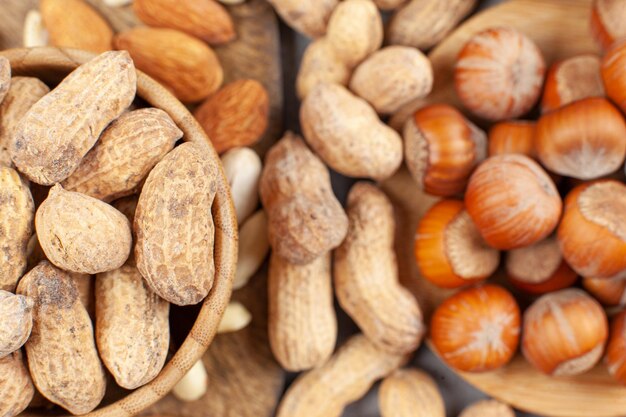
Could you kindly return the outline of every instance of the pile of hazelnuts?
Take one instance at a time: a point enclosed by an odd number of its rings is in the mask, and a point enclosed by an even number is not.
[[[596,1],[591,28],[607,53],[603,56],[579,55],[553,64],[548,71],[540,50],[527,36],[509,27],[490,28],[473,36],[460,51],[454,70],[455,91],[466,110],[483,122],[493,122],[487,134],[451,105],[435,104],[419,109],[404,127],[405,157],[412,176],[425,192],[442,197],[419,222],[415,243],[415,256],[422,277],[439,287],[459,290],[437,307],[431,322],[431,342],[442,359],[457,370],[480,373],[502,367],[512,360],[521,344],[521,353],[533,367],[549,375],[574,375],[586,372],[604,359],[608,370],[618,381],[626,384],[626,312],[618,307],[626,305],[626,186],[623,166],[626,155],[626,45],[605,18],[608,10],[599,10]],[[515,120],[531,113],[541,113],[536,120]],[[503,285],[484,282],[494,275]],[[605,307],[613,318],[610,329]],[[528,295],[516,299],[512,293]],[[526,308],[522,318],[520,304]]]

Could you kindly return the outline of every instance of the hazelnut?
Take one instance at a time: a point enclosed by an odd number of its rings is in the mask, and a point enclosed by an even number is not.
[[[513,154],[493,156],[484,161],[475,171],[470,178],[465,197],[467,211],[481,234],[488,244],[498,249],[507,250],[530,245],[547,237],[556,227],[561,214],[562,202],[554,183],[545,171],[535,162],[526,156]]]
[[[609,278],[583,278],[582,283],[583,287],[602,304],[608,306],[621,306],[626,305],[626,271]]]
[[[575,102],[541,116],[537,124],[535,142],[538,158],[547,169],[558,174],[585,180],[597,178],[616,171],[623,162],[626,155],[626,124],[618,109],[604,98],[587,98]]]
[[[415,243],[415,256],[421,275],[426,279],[439,287],[448,288],[454,288],[477,282],[485,279],[492,275],[498,266],[500,257],[498,251],[486,245],[469,216],[462,201],[454,200],[442,200],[429,209],[420,221],[417,229]]]
[[[550,237],[541,241],[529,246],[512,250],[507,253],[506,262],[506,272],[513,285],[522,290],[531,294],[541,294],[558,290],[572,286],[577,278],[577,274],[568,266],[563,257],[556,237]]]
[[[610,336],[607,346],[604,361],[610,374],[618,381],[622,384],[626,384],[626,309],[615,316],[611,321]]]
[[[626,18],[626,3],[622,0],[594,0],[591,12],[591,29],[593,34],[596,39],[604,49],[608,49],[617,39],[626,37],[626,28],[623,23]]]
[[[495,400],[482,400],[471,405],[465,408],[459,417],[515,417],[515,411],[508,405]]]
[[[600,58],[592,54],[586,54],[569,58],[558,62],[552,65],[546,77],[543,96],[541,104],[542,112],[545,113],[559,108],[565,105],[580,99],[591,97],[604,97],[605,95],[600,69]]]
[[[546,374],[558,376],[574,375],[582,373],[593,367],[601,358],[608,333],[607,318],[600,304],[580,289],[566,289],[544,295],[534,302],[524,313],[522,341],[522,352],[526,359],[537,369]]]
[[[623,215],[626,211],[626,185],[614,180],[601,180],[596,182],[586,183],[578,186],[569,193],[565,200],[564,214],[558,229],[557,235],[562,253],[568,264],[579,274],[583,276],[600,278],[613,276],[626,270],[626,220]]]
[[[414,116],[406,122],[403,135],[405,144],[405,160],[410,172],[420,188],[430,194],[442,196],[451,196],[462,193],[466,186],[468,178],[476,165],[486,157],[486,134],[470,122],[456,109],[448,105],[437,104],[425,107],[417,111]]]
[[[610,48],[602,60],[601,67],[601,74],[606,94],[623,112],[626,111],[626,42],[615,43],[617,44]]]
[[[519,117],[527,112],[533,107],[540,95],[545,71],[545,63],[540,51],[533,41],[515,29],[507,27],[489,28],[477,34],[466,43],[459,53],[454,74],[456,92],[466,108],[479,117],[494,121]]]
[[[499,368],[511,360],[517,349],[520,331],[520,310],[513,296],[503,288],[493,285],[485,285],[460,291],[443,302],[434,312],[431,323],[431,338],[434,348],[446,363],[455,369],[466,372],[481,372]]]
[[[519,120],[508,121],[500,122],[492,126],[489,132],[489,143],[488,152],[489,156],[505,154],[521,154],[533,158],[535,157],[534,145],[535,122]]]

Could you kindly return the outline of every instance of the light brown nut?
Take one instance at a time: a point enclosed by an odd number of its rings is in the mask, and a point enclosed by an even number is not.
[[[210,44],[220,44],[228,42],[234,39],[236,35],[233,22],[227,10],[215,0],[196,0],[190,1],[168,0],[134,0],[133,9],[137,17],[148,26],[169,28],[179,30],[201,39]]]
[[[165,111],[155,108],[147,108],[124,113],[104,130],[97,144],[89,151],[73,174],[61,183],[66,190],[79,192],[107,202],[134,193],[153,167],[173,148],[176,141],[182,137],[182,132]]]
[[[265,211],[261,209],[247,219],[241,226],[239,230],[239,237],[238,256],[235,276],[233,284],[233,289],[239,289],[245,286],[262,265],[269,251],[270,247],[268,239],[268,220]]]
[[[0,290],[14,291],[18,281],[24,272],[27,264],[27,248],[29,240],[33,232],[34,202],[28,185],[13,168],[0,166],[0,286]]]
[[[4,358],[0,359],[0,416],[5,417],[14,417],[21,413],[30,403],[35,391],[34,387],[23,357],[21,349]]]
[[[515,417],[515,413],[511,407],[496,400],[482,400],[484,401],[479,401],[465,408],[459,416],[460,417]]]
[[[427,57],[417,49],[403,46],[390,46],[373,53],[356,68],[350,82],[350,89],[362,98],[368,101],[379,114],[389,114],[394,113],[401,107],[410,101],[424,97],[430,93],[433,83],[433,75],[431,63]]]
[[[68,271],[89,274],[94,274],[119,268],[129,257],[132,241],[130,225],[125,216],[106,203],[80,193],[67,191],[58,184],[51,188],[47,199],[39,206],[35,218],[35,224],[40,245],[48,260],[58,267]]]
[[[87,2],[83,0],[40,0],[40,10],[44,24],[49,34],[49,41],[52,46],[80,49],[98,53],[110,50],[113,31],[107,21]]]
[[[222,155],[221,159],[225,174],[228,180],[239,226],[256,210],[259,200],[259,184],[262,167],[261,159],[255,151],[249,148],[234,148]]]
[[[298,98],[302,101],[315,86],[321,83],[334,83],[346,86],[350,79],[351,72],[349,67],[337,56],[335,51],[327,38],[322,38],[315,41],[308,46],[303,55],[296,81],[296,87]]]
[[[370,0],[344,0],[338,4],[330,17],[326,36],[336,54],[349,68],[353,68],[371,54],[382,46],[383,38],[383,25],[381,15],[375,4]]]
[[[9,60],[5,57],[0,57],[0,102],[1,104],[10,89],[11,81],[11,69]]]
[[[18,169],[34,182],[44,185],[51,185],[68,177],[78,166],[85,155],[93,146],[106,126],[120,115],[134,100],[136,88],[136,73],[130,56],[125,52],[106,52],[79,67],[69,75],[54,89],[34,104],[26,113],[16,128],[10,148],[12,159]]]
[[[213,246],[214,242],[214,227],[211,208],[217,189],[218,167],[209,159],[208,150],[205,145],[188,142],[177,147],[162,159],[151,172],[146,180],[140,196],[135,214],[134,229],[136,235],[135,252],[137,267],[152,289],[165,300],[178,305],[196,304],[206,297],[213,284],[214,272]]]
[[[383,10],[392,10],[397,8],[401,6],[406,3],[407,0],[374,0],[374,2],[377,6],[378,7]]]
[[[247,79],[241,79],[227,84],[216,93],[211,96],[195,110],[194,115],[207,134],[217,152],[221,153],[236,147],[253,145],[260,140],[268,125],[269,101],[268,93],[261,83],[255,80]]]
[[[269,305],[268,334],[273,355],[285,370],[296,372],[319,366],[326,362],[333,352],[337,336],[337,321],[333,304],[331,269],[331,254],[327,253],[307,264],[302,265],[290,264],[273,251],[270,260],[268,283]]]
[[[333,193],[327,168],[307,147],[302,139],[288,131],[283,138],[268,152],[260,184],[260,196],[267,213],[269,221],[268,231],[269,241],[274,251],[291,263],[307,263],[338,246],[344,238],[347,230],[347,218],[343,209]]]
[[[207,391],[209,380],[206,369],[201,359],[200,358],[178,382],[172,389],[172,395],[181,402],[195,402],[204,396]]]
[[[23,47],[27,48],[47,46],[49,35],[43,23],[43,19],[38,9],[32,9],[27,12],[23,26]]]
[[[413,295],[399,283],[397,259],[393,250],[395,226],[393,206],[383,192],[370,183],[360,182],[352,187],[348,197],[347,210],[350,223],[347,236],[342,244],[335,252],[334,276],[336,293],[340,305],[357,324],[366,336],[370,338],[379,348],[400,353],[406,353],[416,350],[421,342],[425,330],[422,314],[417,302]]]
[[[94,277],[90,275],[70,272],[69,274],[75,285],[77,289],[79,294],[79,298],[81,302],[87,311],[93,322],[95,318],[95,308]]]
[[[323,36],[326,32],[327,23],[333,10],[339,2],[339,0],[268,0],[287,25],[298,32],[312,38]]]
[[[320,84],[311,91],[302,104],[300,112],[300,120],[305,138],[310,145],[331,168],[344,175],[352,177],[368,177],[379,181],[390,177],[399,167],[402,161],[402,141],[398,133],[381,122],[373,108],[364,100],[353,95],[343,86],[330,84]]]
[[[0,164],[8,166],[13,166],[12,162],[10,158],[9,148],[11,136],[15,134],[16,127],[23,116],[31,107],[35,103],[42,97],[49,92],[48,86],[36,78],[30,77],[18,77],[11,78],[11,85],[5,98],[0,105]]]
[[[252,315],[246,308],[244,305],[237,301],[231,301],[227,306],[217,329],[217,333],[220,334],[235,332],[239,331],[247,327],[250,323],[252,319]]]
[[[212,49],[202,41],[184,33],[171,29],[164,29],[144,27],[136,27],[117,34],[114,39],[114,45],[116,49],[128,50],[137,68],[146,73],[172,91],[176,97],[185,102],[198,102],[218,90],[223,80],[223,70],[216,55]]]
[[[77,287],[69,274],[44,261],[23,277],[18,287],[18,293],[33,298],[35,305],[33,312],[33,327],[31,335],[25,346],[31,376],[36,387],[47,399],[75,414],[84,414],[94,409],[103,398],[106,386],[105,374],[96,349],[92,324],[88,314],[80,299]]]
[[[114,377],[118,385],[126,389],[134,389],[146,384],[156,377],[165,363],[169,345],[169,304],[152,292],[136,268],[127,264],[118,269],[97,275],[95,283],[96,303],[96,342],[100,356],[104,364]]]
[[[444,402],[436,383],[429,375],[422,371],[415,369],[402,369],[395,372],[383,380],[380,386],[378,396],[378,401],[382,417],[410,417],[414,416],[427,417],[446,417]]]
[[[393,44],[409,46],[424,50],[430,49],[444,39],[475,6],[477,0],[411,0],[396,12],[392,17],[387,30],[387,40],[389,44]]]
[[[330,360],[323,365],[300,375],[287,391],[278,408],[277,417],[339,417],[348,404],[362,397],[377,380],[384,377],[404,364],[408,360],[406,356],[393,354],[376,348],[364,335],[359,334],[348,340],[335,354]]]
[[[31,298],[20,295],[16,295],[6,291],[0,290],[0,358],[5,357],[22,347],[30,335],[32,327],[32,311],[34,302]]]

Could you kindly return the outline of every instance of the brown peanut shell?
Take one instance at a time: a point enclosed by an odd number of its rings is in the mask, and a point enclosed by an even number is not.
[[[58,184],[51,188],[48,197],[37,210],[35,222],[39,242],[48,260],[57,266],[67,271],[89,274],[94,274],[119,268],[129,257],[132,241],[130,225],[125,216],[111,206],[99,200],[80,193],[67,191]]]
[[[213,248],[214,242],[214,227],[211,209],[217,189],[218,168],[209,157],[206,145],[188,142],[177,147],[162,159],[151,172],[146,180],[139,198],[135,214],[134,229],[136,235],[135,252],[137,267],[154,292],[169,302],[179,305],[196,304],[206,297],[213,284],[214,272]]]
[[[0,166],[0,290],[14,291],[19,279],[24,273],[27,263],[27,245],[33,232],[34,202],[28,185],[13,168]]]
[[[325,254],[307,264],[301,265],[289,263],[273,252],[270,259],[268,289],[269,297],[269,339],[274,356],[284,369],[294,372],[308,369],[324,364],[333,353],[337,336],[337,321],[333,304],[331,268],[331,253]]]
[[[162,110],[154,108],[147,108],[124,113],[104,130],[97,144],[89,151],[73,174],[61,183],[66,190],[79,192],[107,202],[122,197],[133,194],[141,182],[155,165],[173,148],[176,141],[182,137],[182,131],[177,127],[168,114]]]
[[[6,357],[20,348],[26,341],[30,335],[32,327],[32,311],[34,303],[31,298],[1,290],[0,289],[0,358]]]
[[[97,275],[95,283],[96,301],[96,340],[100,357],[115,379],[118,385],[127,389],[134,389],[144,385],[156,377],[164,365],[168,351],[170,334],[169,327],[169,303],[159,297],[152,291],[134,266],[125,265],[118,269]]]
[[[11,69],[9,60],[5,57],[0,57],[0,102],[1,104],[10,89],[11,81]]]
[[[21,413],[29,404],[35,392],[35,390],[21,350],[17,351],[5,357],[0,359],[0,417],[14,417]]]
[[[18,170],[24,173],[30,180],[43,185],[51,185],[68,177],[76,169],[87,152],[92,148],[107,125],[117,118],[134,100],[136,89],[136,73],[132,60],[127,52],[112,51],[103,53],[70,73],[59,85],[34,104],[26,113],[16,128],[10,146],[11,157]]]
[[[260,196],[268,214],[269,224],[269,240],[274,251],[290,262],[302,264],[309,262],[339,245],[343,239],[347,230],[347,217],[332,191],[328,170],[324,165],[308,148],[302,139],[288,131],[283,138],[268,152],[260,183]]]
[[[96,349],[92,324],[86,309],[81,302],[78,289],[70,274],[56,268],[47,261],[43,261],[22,278],[18,287],[18,293],[32,298],[35,303],[33,311],[33,327],[31,336],[25,345],[30,373],[37,389],[49,400],[65,408],[73,414],[84,414],[94,409],[104,397],[106,382],[105,374]]]

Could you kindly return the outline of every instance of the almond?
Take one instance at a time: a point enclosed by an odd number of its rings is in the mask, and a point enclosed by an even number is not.
[[[40,9],[44,24],[49,33],[49,43],[54,46],[80,49],[98,53],[110,50],[113,35],[113,31],[108,23],[96,10],[83,0],[40,0]]]
[[[134,11],[138,18],[149,26],[169,28],[179,30],[201,39],[211,44],[222,44],[232,40],[236,37],[233,21],[225,8],[214,0],[134,0]]]
[[[217,152],[221,153],[235,147],[252,145],[260,140],[268,125],[269,101],[268,93],[260,82],[253,80],[238,80],[226,85],[215,94],[210,97],[195,111],[194,115],[207,133]]]
[[[39,99],[49,92],[49,87],[38,79],[31,77],[13,77],[11,81],[11,85],[5,98],[0,105],[0,165],[12,166],[9,150],[10,137],[15,133],[16,127],[23,116]]]
[[[94,148],[88,153],[73,174],[62,183],[65,189],[82,193],[107,202],[134,193],[141,182],[155,165],[173,148],[176,141],[182,137],[182,132],[165,111],[154,108],[146,108],[125,113],[109,125]]]
[[[34,104],[26,113],[19,123],[11,140],[10,149],[12,160],[18,169],[34,182],[44,185],[51,185],[68,177],[78,166],[85,155],[95,144],[103,130],[114,120],[122,114],[134,99],[136,90],[136,72],[131,59],[128,53],[112,51],[104,53],[77,68],[54,89]]]
[[[142,27],[138,27],[119,33],[114,39],[115,49],[127,50],[133,58],[136,67],[162,83],[174,93],[181,101],[188,102],[200,101],[216,91],[223,82],[223,71],[215,52],[202,41],[177,30]]]

